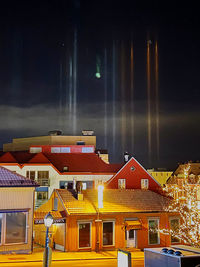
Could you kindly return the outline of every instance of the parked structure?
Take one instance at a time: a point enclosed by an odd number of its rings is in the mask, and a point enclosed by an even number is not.
[[[10,171],[0,166],[0,253],[9,253],[13,252],[18,253],[28,253],[32,251],[33,222],[34,202],[34,194],[35,188],[39,185],[35,182],[20,175]]]
[[[53,192],[49,201],[40,207],[35,213],[35,242],[44,245],[45,238],[43,231],[44,227],[43,220],[45,215],[50,211],[55,219],[55,223],[52,227],[52,239],[51,246],[64,251],[103,250],[133,247],[141,249],[148,247],[169,246],[171,242],[169,235],[165,235],[159,232],[159,229],[170,228],[170,220],[174,218],[175,214],[165,212],[165,208],[169,201],[166,197],[152,191],[139,189],[133,190],[111,189],[105,189],[103,193],[103,205],[101,209],[99,207],[97,190],[86,190],[82,192],[82,197],[78,197],[68,190],[62,189],[58,189]]]

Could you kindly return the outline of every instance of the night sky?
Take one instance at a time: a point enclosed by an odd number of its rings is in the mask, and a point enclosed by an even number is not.
[[[72,134],[80,135],[82,129],[93,129],[97,138],[97,148],[107,148],[110,155],[111,162],[122,162],[123,154],[126,150],[147,168],[153,168],[164,167],[174,169],[178,163],[190,160],[199,160],[200,134],[200,107],[199,103],[200,91],[199,73],[200,51],[199,22],[198,7],[193,2],[167,1],[75,1],[46,1],[8,1],[0,6],[0,86],[1,90],[0,105],[0,144],[11,142],[11,138],[45,135],[51,130],[60,129],[65,135]],[[148,98],[147,85],[148,81],[147,72],[147,44],[150,48],[150,97]],[[151,108],[151,151],[149,151],[148,122],[148,102]],[[157,87],[158,92],[156,100],[155,49],[156,42],[158,46],[158,66]],[[100,74],[100,79],[95,76],[97,70]],[[134,54],[131,60],[131,48]]]

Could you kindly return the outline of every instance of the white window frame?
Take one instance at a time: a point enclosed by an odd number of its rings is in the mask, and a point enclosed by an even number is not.
[[[145,190],[149,189],[149,179],[143,178],[145,179],[141,179],[141,189],[145,189],[143,190],[147,189]]]
[[[3,245],[9,246],[13,245],[17,245],[20,244],[18,245],[27,244],[28,242],[28,231],[29,227],[28,222],[28,212],[27,210],[23,211],[16,211],[18,210],[14,211],[2,212],[2,228],[1,228],[2,230],[0,244]],[[26,217],[25,236],[25,242],[13,243],[6,243],[6,214],[11,212],[12,213],[18,213],[22,212],[25,213]]]
[[[119,178],[118,181],[118,189],[126,189],[126,179],[124,178]],[[121,185],[125,185],[125,187],[124,188],[119,186]]]
[[[160,244],[160,231],[159,233],[160,225],[160,218],[158,217],[151,217],[153,218],[148,218],[148,245],[153,245],[151,246],[158,245]],[[154,220],[158,222],[158,233],[157,231],[158,235],[158,243],[151,244],[150,242],[149,233],[149,221],[151,221]]]
[[[111,247],[115,246],[115,220],[103,220],[102,225],[102,246],[105,247]],[[104,245],[103,242],[103,224],[105,223],[109,223],[107,222],[112,222],[113,224],[113,244],[111,245]]]
[[[171,217],[169,218],[170,228],[171,231],[171,221],[174,220],[178,220],[179,224],[179,228],[180,226],[180,218],[176,216],[177,217]],[[172,242],[171,237],[172,239],[172,235],[170,233],[170,240],[171,244],[176,244],[181,242],[180,238],[179,241],[175,242]]]
[[[77,221],[78,229],[78,249],[87,249],[92,247],[92,222],[90,221]],[[85,224],[88,223],[90,224],[90,246],[86,247],[79,247],[79,225],[81,224]]]

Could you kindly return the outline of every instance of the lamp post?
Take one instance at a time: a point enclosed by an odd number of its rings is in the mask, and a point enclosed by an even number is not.
[[[51,226],[53,222],[53,217],[50,212],[45,216],[44,220],[44,224],[46,228],[46,232],[45,247],[44,255],[43,260],[43,267],[49,267],[51,263],[51,254],[52,252],[50,247],[49,249],[49,229]]]
[[[98,210],[97,208],[98,213],[97,220],[94,221],[97,223],[96,228],[97,226],[96,230],[97,229],[96,233],[97,235],[96,248],[96,252],[99,252],[100,242],[100,222],[102,222],[102,220],[100,220],[99,215],[99,209],[102,208],[103,208],[103,193],[104,187],[102,184],[98,185]]]

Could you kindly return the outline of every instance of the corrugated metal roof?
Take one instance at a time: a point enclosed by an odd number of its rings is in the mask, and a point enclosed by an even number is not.
[[[0,187],[35,187],[39,186],[36,182],[32,180],[18,174],[6,169],[7,168],[1,167],[0,168]]]

